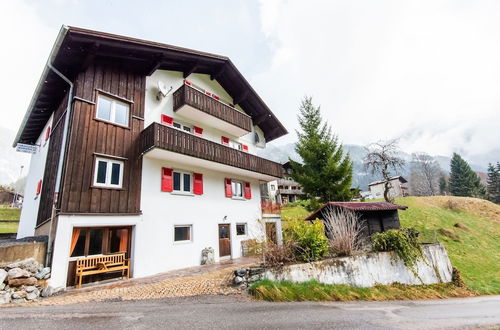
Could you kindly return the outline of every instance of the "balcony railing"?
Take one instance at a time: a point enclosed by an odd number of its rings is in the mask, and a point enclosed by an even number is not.
[[[279,194],[291,194],[302,195],[303,193],[304,192],[300,189],[278,189]]]
[[[153,123],[141,132],[141,152],[144,153],[154,148],[158,148],[222,164],[279,178],[282,174],[282,169],[281,164],[241,151],[205,139],[158,123]]]
[[[183,85],[173,93],[173,110],[177,111],[181,108],[186,105],[190,106],[203,112],[235,126],[247,132],[252,132],[252,121],[251,117],[222,102],[217,100],[194,88],[187,85]]]

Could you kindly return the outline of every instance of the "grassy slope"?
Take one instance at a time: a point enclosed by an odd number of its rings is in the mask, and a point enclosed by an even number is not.
[[[401,223],[403,227],[414,227],[421,230],[447,230],[447,232],[437,234],[439,239],[446,247],[452,264],[459,269],[467,286],[481,294],[500,294],[500,206],[483,200],[467,198],[438,196],[436,197],[407,197],[398,199],[397,203],[408,206],[408,210],[400,212]],[[289,209],[285,207],[282,212],[283,218],[300,216],[302,214],[309,214],[304,210],[297,210],[301,207],[294,207]],[[453,225],[460,223],[464,228],[458,228]]]
[[[0,207],[0,220],[19,220],[21,210],[16,208]],[[0,233],[16,233],[18,228],[18,222],[0,222]]]

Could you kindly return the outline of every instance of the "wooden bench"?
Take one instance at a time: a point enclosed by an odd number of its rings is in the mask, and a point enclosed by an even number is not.
[[[74,284],[78,288],[80,288],[82,284],[82,280],[83,276],[99,274],[113,272],[122,270],[122,280],[126,272],[127,279],[129,278],[130,270],[130,259],[125,259],[125,253],[119,253],[117,254],[89,257],[80,258],[76,260],[76,273],[75,282],[79,282]]]

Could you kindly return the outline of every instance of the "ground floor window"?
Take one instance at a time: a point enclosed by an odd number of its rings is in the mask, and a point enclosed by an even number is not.
[[[174,241],[177,242],[182,242],[191,241],[191,237],[192,227],[191,225],[178,225],[174,227]]]
[[[129,248],[131,229],[130,227],[111,227],[101,228],[103,227],[90,228],[78,227],[73,229],[70,250],[70,257],[81,257],[94,255],[124,252],[128,252]]]
[[[247,224],[245,223],[238,223],[240,224],[236,224],[236,232],[238,236],[248,235],[247,234]]]

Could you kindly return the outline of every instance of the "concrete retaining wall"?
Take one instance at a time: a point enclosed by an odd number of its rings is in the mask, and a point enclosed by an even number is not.
[[[0,266],[8,264],[22,260],[32,258],[36,260],[39,264],[45,264],[46,249],[47,241],[38,241],[34,240],[30,241],[26,241],[12,240],[13,241],[0,242]]]
[[[444,245],[438,244],[422,245],[427,262],[419,261],[417,266],[418,278],[404,264],[402,260],[393,252],[368,253],[364,255],[330,259],[312,263],[288,265],[277,269],[266,269],[261,278],[277,281],[286,280],[296,282],[305,282],[313,279],[326,284],[343,284],[360,287],[369,287],[378,284],[386,284],[398,283],[415,285],[451,282],[452,278],[452,267]]]

